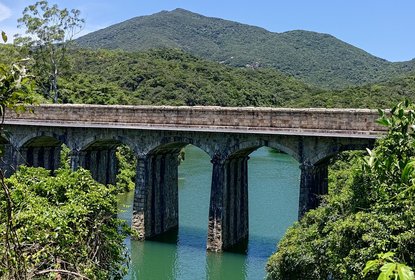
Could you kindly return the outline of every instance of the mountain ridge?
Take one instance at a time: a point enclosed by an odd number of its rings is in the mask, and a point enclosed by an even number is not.
[[[340,88],[382,81],[414,69],[415,60],[398,63],[394,63],[370,54],[329,34],[300,30],[295,30],[278,33],[269,31],[264,28],[202,15],[179,8],[172,11],[164,11],[150,15],[136,17],[80,37],[76,41],[81,47],[111,49],[120,49],[128,51],[133,51],[164,48],[177,48],[203,58],[237,67],[253,66],[270,67],[314,85],[326,88]]]

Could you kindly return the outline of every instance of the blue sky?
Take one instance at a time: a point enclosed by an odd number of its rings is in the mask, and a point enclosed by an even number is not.
[[[258,0],[254,1],[240,0],[151,0],[142,1],[138,0],[110,0],[57,0],[48,2],[58,4],[59,7],[76,8],[80,10],[82,15],[86,20],[86,24],[83,34],[123,21],[136,16],[153,14],[162,10],[172,10],[176,8],[184,8],[200,14],[236,21],[247,24],[259,26],[274,32],[281,32],[298,29],[327,33],[379,57],[392,61],[403,61],[415,58],[415,0],[287,0],[283,1],[273,0]],[[35,1],[19,0],[0,0],[0,28],[10,34],[18,32],[16,25],[17,20],[25,6],[35,3]]]

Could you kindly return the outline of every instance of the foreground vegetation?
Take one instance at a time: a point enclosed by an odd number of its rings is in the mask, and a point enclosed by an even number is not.
[[[30,279],[34,278],[57,279],[58,275],[64,279],[122,279],[126,271],[128,259],[127,252],[123,242],[128,232],[126,225],[117,219],[116,191],[114,187],[100,184],[93,179],[88,171],[81,169],[74,172],[64,168],[57,170],[56,174],[52,176],[50,171],[42,168],[30,168],[22,166],[11,178],[6,180],[9,191],[9,195],[13,203],[12,219],[15,245],[14,250],[5,244],[4,234],[6,230],[7,219],[5,210],[0,212],[0,231],[2,235],[0,242],[0,279]],[[9,268],[12,263],[20,266],[20,275]],[[4,193],[0,193],[1,209],[6,209]]]
[[[116,217],[117,209],[114,187],[101,185],[94,180],[88,171],[80,169],[75,172],[71,171],[65,159],[62,159],[62,167],[52,175],[50,171],[40,168],[21,167],[11,178],[6,179],[2,169],[0,173],[0,278],[6,280],[32,279],[122,279],[126,271],[128,257],[123,242],[128,231],[124,224]],[[33,76],[29,75],[24,61],[13,62],[11,59],[7,65],[0,65],[0,116],[3,121],[7,108],[14,110],[25,110],[25,104],[32,104],[35,100]],[[2,139],[8,139],[0,123]],[[7,35],[2,31],[2,40],[7,42]]]
[[[343,156],[342,160],[334,164],[330,177],[330,190],[320,207],[307,213],[301,220],[288,230],[284,238],[280,241],[277,252],[269,260],[267,267],[268,279],[377,279],[377,271],[384,262],[377,262],[363,273],[366,263],[381,253],[394,252],[393,260],[388,254],[390,260],[404,263],[412,267],[415,266],[415,158],[415,112],[412,105],[409,109],[400,105],[393,109],[390,117],[382,113],[381,123],[390,127],[386,137],[378,141],[375,148],[366,156],[353,153]],[[410,272],[408,278],[404,278],[391,268],[390,276],[381,279],[414,279]]]

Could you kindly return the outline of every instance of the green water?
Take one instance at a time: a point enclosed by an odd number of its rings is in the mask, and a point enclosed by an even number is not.
[[[202,279],[251,280],[263,279],[265,275],[265,266],[267,259],[275,250],[276,244],[285,231],[297,218],[299,186],[299,172],[298,163],[290,156],[283,154],[277,154],[266,148],[261,148],[250,155],[249,166],[249,229],[250,233],[247,254],[227,253],[209,253],[205,251],[206,243],[211,177],[211,165],[208,155],[201,150],[189,145],[186,149],[186,160],[179,166],[179,234],[171,240],[138,242],[140,241],[125,240],[131,251],[131,261],[130,270],[126,279],[155,280],[173,279],[188,280]],[[120,195],[120,204],[132,205],[133,192]],[[120,217],[131,221],[132,210],[130,206]]]

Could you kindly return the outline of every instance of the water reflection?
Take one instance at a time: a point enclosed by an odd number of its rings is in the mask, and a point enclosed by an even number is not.
[[[247,272],[247,267],[246,260],[248,259],[239,254],[227,252],[225,258],[223,254],[217,253],[207,252],[206,257],[206,279],[216,280],[220,279],[235,280],[243,280],[247,279],[246,270]]]
[[[131,247],[131,257],[132,263],[130,271],[131,271],[130,279],[176,279],[177,257],[176,244],[168,243],[157,241],[152,241],[138,242],[134,241],[130,243]],[[157,251],[157,255],[153,253]]]

